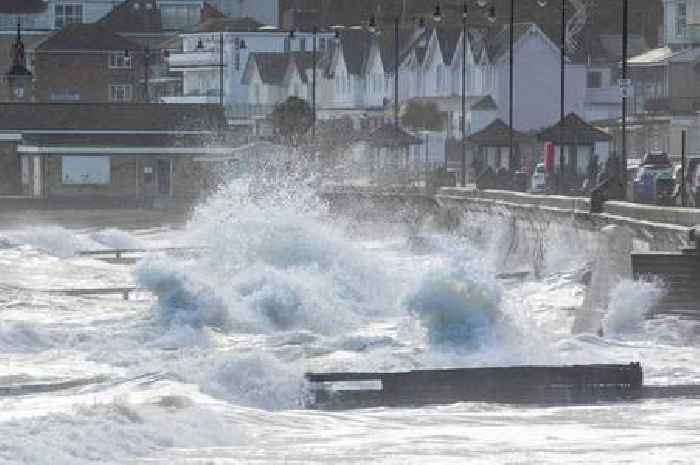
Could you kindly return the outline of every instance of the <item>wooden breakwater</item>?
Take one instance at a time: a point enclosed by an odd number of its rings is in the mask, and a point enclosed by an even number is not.
[[[639,362],[620,365],[526,366],[442,369],[438,370],[415,370],[404,372],[381,372],[307,373],[306,378],[314,387],[314,399],[311,407],[326,409],[339,409],[387,406],[416,406],[462,402],[487,402],[529,404],[566,404],[629,399],[638,396],[643,384],[643,372]],[[370,389],[366,383],[375,383]]]

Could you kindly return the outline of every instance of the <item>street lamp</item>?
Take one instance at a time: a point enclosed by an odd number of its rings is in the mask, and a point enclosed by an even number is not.
[[[462,93],[461,136],[462,136],[461,151],[461,183],[462,187],[466,187],[466,114],[466,62],[467,54],[466,50],[467,44],[467,24],[468,10],[466,0],[465,0],[463,4],[462,21],[463,25],[462,38],[462,84],[461,89]]]
[[[442,18],[442,17],[440,5],[439,1],[436,5],[433,16],[434,21],[438,23],[441,22]]]
[[[316,83],[317,75],[316,71],[317,65],[317,38],[318,28],[314,25],[312,32],[312,39],[313,43],[312,50],[312,108],[313,112],[312,123],[312,138],[316,138],[317,111],[316,104]]]
[[[627,153],[626,142],[627,136],[626,132],[627,120],[627,94],[622,94],[622,119],[621,142],[621,176],[623,191],[622,195],[624,200],[626,198],[627,186]],[[627,77],[628,38],[628,0],[622,0],[623,6],[622,43],[622,79],[626,81]]]

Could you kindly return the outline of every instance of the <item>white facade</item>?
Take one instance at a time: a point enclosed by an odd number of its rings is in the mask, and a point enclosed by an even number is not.
[[[270,31],[255,31],[251,32],[215,32],[183,34],[183,51],[179,53],[171,53],[169,60],[170,71],[183,73],[183,96],[167,98],[170,103],[190,103],[206,101],[219,102],[220,73],[223,73],[224,105],[243,105],[248,103],[248,91],[242,83],[243,74],[251,52],[263,52],[308,51],[313,47],[312,33],[296,33],[295,37],[290,39],[288,32]],[[333,37],[333,33],[320,33],[317,37],[319,55]],[[220,45],[223,37],[223,56],[220,52]]]
[[[522,131],[543,129],[556,123],[560,118],[560,73],[561,57],[559,48],[537,27],[533,25],[516,43],[514,53],[513,124],[515,129]],[[565,114],[574,112],[583,117],[585,113],[586,85],[586,66],[567,62],[565,78]],[[505,53],[495,64],[495,75],[496,79],[493,97],[499,109],[499,117],[508,123],[509,116],[509,68],[508,57]]]

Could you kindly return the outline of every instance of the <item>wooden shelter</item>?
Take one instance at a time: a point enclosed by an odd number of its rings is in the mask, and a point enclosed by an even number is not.
[[[567,184],[571,185],[571,180],[577,180],[591,175],[592,164],[602,159],[607,159],[609,149],[608,144],[612,139],[610,135],[586,122],[574,113],[569,113],[566,117],[538,134],[538,139],[542,142],[552,142],[555,149],[555,172],[559,174],[563,171],[564,177],[568,180]]]
[[[500,119],[497,119],[483,129],[467,137],[466,142],[477,146],[477,154],[476,161],[483,170],[489,165],[496,173],[501,168],[505,168],[511,173],[520,168],[520,163],[523,145],[527,145],[532,143],[533,139],[526,134],[516,130],[511,129],[507,124]],[[510,153],[511,137],[514,149],[512,154]]]
[[[366,139],[371,149],[370,158],[370,176],[374,182],[394,183],[405,184],[411,182],[411,175],[419,173],[417,158],[411,162],[409,146],[422,144],[421,140],[405,131],[397,125],[392,123],[383,125],[372,132]]]

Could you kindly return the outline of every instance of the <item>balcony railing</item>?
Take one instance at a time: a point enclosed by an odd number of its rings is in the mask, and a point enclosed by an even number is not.
[[[644,101],[644,110],[650,112],[654,112],[674,114],[692,114],[700,111],[700,96],[695,96],[693,97],[671,97],[649,98]]]
[[[194,51],[192,52],[175,52],[170,54],[169,61],[169,65],[171,69],[176,68],[190,68],[205,67],[209,66],[218,67],[221,65],[221,57],[219,53],[214,51]]]

